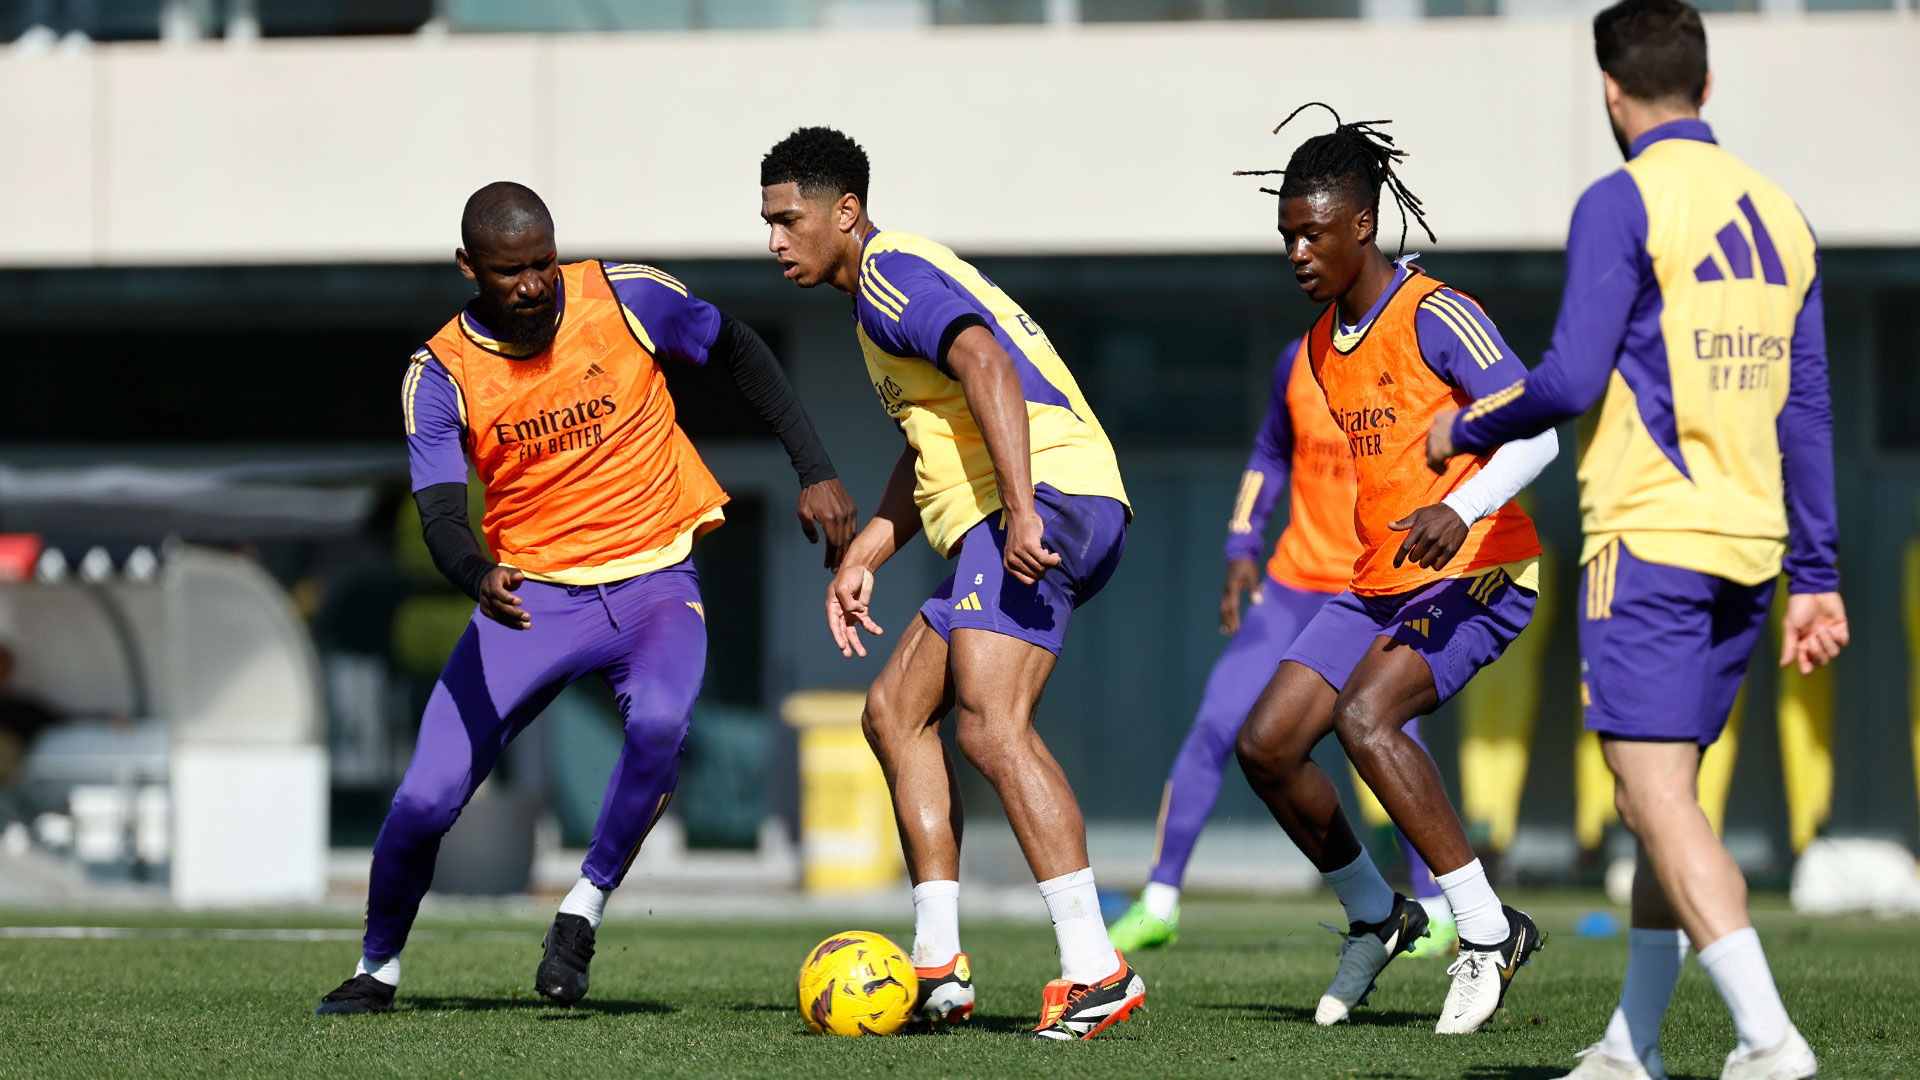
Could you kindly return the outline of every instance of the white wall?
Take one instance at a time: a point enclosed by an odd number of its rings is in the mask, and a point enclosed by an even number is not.
[[[1274,205],[1233,168],[1280,167],[1299,138],[1326,128],[1320,113],[1275,137],[1268,130],[1298,102],[1328,99],[1350,118],[1388,117],[1411,158],[1404,171],[1447,247],[1556,249],[1578,190],[1619,163],[1605,124],[1584,20],[1516,19],[928,29],[858,32],[343,40],[95,48],[85,57],[0,58],[0,266],[440,259],[456,245],[459,204],[475,186],[504,176],[532,183],[553,205],[568,251],[657,257],[752,256],[764,250],[757,214],[757,159],[774,140],[801,123],[838,125],[865,143],[876,165],[871,210],[882,224],[928,233],[970,253],[1271,251]],[[1716,93],[1706,112],[1725,143],[1794,192],[1828,245],[1920,244],[1920,205],[1906,190],[1920,169],[1920,19],[1895,14],[1711,18]]]

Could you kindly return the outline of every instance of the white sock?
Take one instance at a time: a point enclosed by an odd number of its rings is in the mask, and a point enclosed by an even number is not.
[[[1089,867],[1037,883],[1056,931],[1063,978],[1075,983],[1092,985],[1119,970],[1118,957],[1102,919],[1093,870]]]
[[[1699,951],[1699,958],[1732,1013],[1741,1052],[1773,1049],[1786,1037],[1790,1022],[1779,995],[1756,930],[1749,926],[1725,935]]]
[[[1342,904],[1349,923],[1379,924],[1392,914],[1395,895],[1363,848],[1355,860],[1343,867],[1322,874],[1323,879],[1334,892]]]
[[[1612,1015],[1602,1040],[1605,1055],[1620,1060],[1638,1060],[1651,1071],[1658,1054],[1662,1022],[1689,949],[1689,940],[1682,930],[1632,928],[1625,981],[1620,1002]]]
[[[1511,930],[1499,899],[1488,881],[1480,860],[1476,859],[1450,873],[1436,876],[1435,881],[1441,888],[1455,916],[1458,935],[1462,943],[1484,946],[1495,946],[1506,941]]]
[[[935,968],[943,966],[961,951],[958,924],[958,904],[959,882],[952,880],[931,880],[915,886],[912,892],[915,914],[915,935],[911,958],[916,967]]]
[[[606,903],[611,891],[600,889],[583,875],[575,884],[561,902],[558,913],[575,915],[585,918],[596,931],[602,921]]]
[[[1157,882],[1149,882],[1141,895],[1141,900],[1148,914],[1162,921],[1170,921],[1178,905],[1181,891],[1180,887]]]
[[[1444,894],[1417,898],[1417,902],[1421,904],[1431,922],[1452,917],[1452,910]]]
[[[389,986],[397,987],[400,980],[400,958],[398,954],[381,961],[374,961],[364,955],[356,962],[355,975],[368,974],[378,981]]]

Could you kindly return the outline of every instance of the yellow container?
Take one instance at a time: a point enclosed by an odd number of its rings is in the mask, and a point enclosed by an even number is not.
[[[872,891],[897,885],[905,870],[890,796],[883,773],[859,726],[865,694],[846,690],[807,690],[789,695],[781,705],[782,720],[799,731],[799,756],[803,882],[806,891],[822,893]]]

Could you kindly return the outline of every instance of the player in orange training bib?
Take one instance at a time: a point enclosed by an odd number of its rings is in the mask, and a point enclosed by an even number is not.
[[[1352,456],[1357,486],[1354,518],[1361,548],[1347,590],[1329,601],[1299,635],[1241,730],[1235,748],[1252,786],[1340,898],[1351,926],[1338,970],[1316,1011],[1317,1023],[1336,1024],[1362,1003],[1382,969],[1428,931],[1423,908],[1389,888],[1343,817],[1334,783],[1308,756],[1324,735],[1335,731],[1357,770],[1433,872],[1455,915],[1461,951],[1437,1028],[1443,1034],[1473,1032],[1496,1011],[1513,974],[1540,944],[1539,932],[1527,915],[1501,905],[1472,850],[1431,757],[1401,728],[1446,701],[1522,632],[1533,611],[1540,551],[1531,522],[1512,500],[1558,450],[1552,431],[1455,464],[1437,476],[1426,465],[1424,439],[1432,416],[1503,391],[1526,372],[1476,302],[1380,250],[1376,242],[1380,188],[1389,186],[1402,210],[1426,225],[1393,167],[1402,154],[1371,124],[1361,122],[1309,139],[1294,153],[1279,191],[1281,232],[1302,291],[1327,308],[1312,328],[1303,351]]]

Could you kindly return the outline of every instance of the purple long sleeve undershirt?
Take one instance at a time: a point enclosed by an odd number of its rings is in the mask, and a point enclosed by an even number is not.
[[[1273,376],[1268,407],[1245,467],[1245,474],[1259,474],[1262,478],[1254,502],[1245,515],[1231,522],[1225,546],[1225,558],[1260,561],[1265,552],[1265,528],[1273,509],[1287,488],[1290,477],[1294,435],[1286,393],[1292,370],[1301,349],[1301,339],[1294,339],[1282,349]]]
[[[1568,232],[1566,285],[1547,356],[1524,378],[1524,391],[1503,405],[1467,420],[1464,412],[1453,421],[1453,446],[1459,453],[1483,453],[1506,441],[1528,437],[1582,415],[1602,398],[1616,365],[1632,385],[1640,374],[1659,373],[1644,383],[1649,391],[1666,393],[1666,359],[1659,324],[1661,296],[1647,249],[1648,225],[1644,201],[1631,175],[1622,169],[1593,184],[1578,201]],[[1817,270],[1794,326],[1788,396],[1777,420],[1789,530],[1785,568],[1792,593],[1823,592],[1837,590],[1837,526],[1822,284]],[[1656,139],[1644,138],[1635,144],[1636,153]]]

